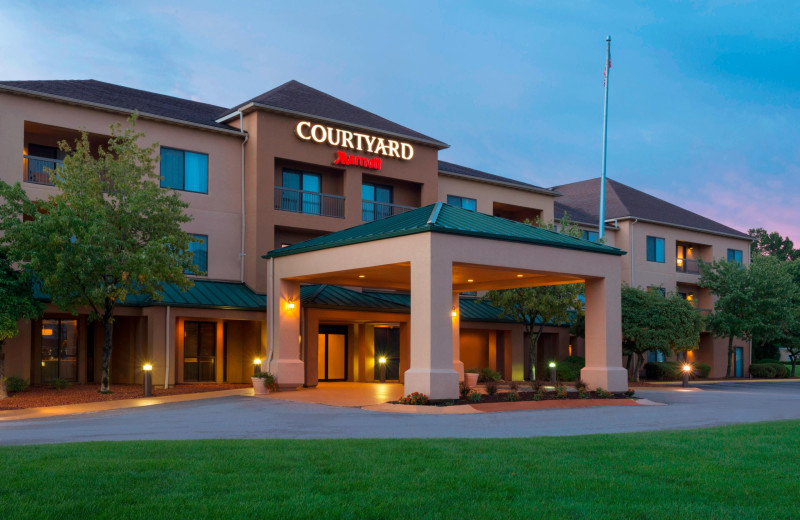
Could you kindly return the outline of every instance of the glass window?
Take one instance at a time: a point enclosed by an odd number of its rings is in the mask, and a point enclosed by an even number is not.
[[[646,237],[647,245],[647,261],[663,263],[665,262],[665,239],[657,237],[648,236]]]
[[[162,178],[160,187],[171,188],[177,190],[208,193],[208,155],[194,152],[162,147],[161,151],[160,172]]]
[[[41,366],[42,381],[47,382],[58,378],[70,381],[78,381],[78,363],[77,320],[63,319],[42,319]]]
[[[184,326],[184,381],[189,382],[216,381],[215,367],[216,355],[216,322],[201,322],[185,321]]]
[[[728,249],[727,252],[727,260],[735,262],[742,266],[743,260],[743,254],[742,250]]]
[[[476,199],[469,198],[451,195],[447,195],[447,204],[462,208],[471,211],[476,211],[477,208]]]
[[[191,236],[200,240],[199,242],[194,242],[190,243],[189,249],[193,254],[193,263],[201,270],[203,275],[207,275],[208,267],[208,235],[191,234]]]
[[[393,188],[389,186],[370,183],[362,183],[362,221],[368,222],[388,217],[393,215]]]
[[[282,177],[281,204],[281,209],[285,211],[291,211],[319,215],[321,212],[321,179],[320,175],[311,173],[292,170],[283,170]]]
[[[584,230],[582,238],[588,240],[595,242],[599,241],[599,233],[597,232],[592,231],[588,231]]]

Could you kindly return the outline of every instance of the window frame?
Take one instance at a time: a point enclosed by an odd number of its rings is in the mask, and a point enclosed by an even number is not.
[[[727,248],[727,261],[732,261],[738,263],[741,267],[743,264],[743,250],[740,250],[731,248]],[[740,257],[737,260],[736,256]],[[733,255],[730,254],[733,253]]]
[[[646,259],[648,262],[661,263],[665,263],[666,251],[666,238],[647,235],[646,238]],[[661,259],[659,259],[658,251],[659,253],[658,244],[661,243]],[[652,240],[653,246],[653,257],[651,260],[651,249],[650,245]]]
[[[454,206],[470,211],[477,212],[477,199],[456,195],[448,194],[446,197],[446,204]],[[464,206],[464,201],[471,201],[474,205],[474,209],[466,208]],[[453,200],[458,198],[458,203],[454,205]]]
[[[208,248],[209,241],[209,236],[207,235],[195,233],[187,233],[191,236],[195,238],[202,238],[205,246],[205,264],[206,269],[202,270],[204,274],[193,275],[195,276],[202,277],[208,277],[208,266],[209,262],[208,259],[209,247]],[[201,268],[195,261],[195,256],[196,252],[191,249],[192,245],[198,242],[190,242],[190,252],[194,253],[192,261],[196,267]]]
[[[160,183],[160,187],[184,192],[193,193],[208,194],[209,190],[210,166],[210,157],[208,153],[199,152],[166,146],[160,146],[159,155],[159,165],[160,169],[159,173],[161,177]],[[186,155],[187,153],[205,157],[205,191],[186,189]],[[166,178],[163,174],[163,150],[167,149],[174,152],[180,152],[182,155],[182,169],[181,173],[182,187],[178,188],[171,186],[165,185]]]

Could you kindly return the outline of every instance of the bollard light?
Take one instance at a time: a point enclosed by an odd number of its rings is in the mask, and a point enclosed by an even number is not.
[[[256,357],[253,361],[254,369],[253,376],[257,378],[260,373],[261,365],[262,362],[260,358]]]
[[[378,362],[379,360],[379,373],[380,381],[381,383],[385,383],[386,379],[386,368],[387,358],[384,356],[380,356]]]
[[[549,366],[551,373],[551,382],[554,386],[557,382],[556,363],[551,361],[549,364]]]
[[[152,364],[147,363],[142,366],[144,373],[144,397],[151,397],[152,393]]]
[[[688,387],[689,381],[689,376],[691,372],[692,368],[690,364],[689,365],[688,363],[683,365],[683,382],[682,386],[684,387]]]

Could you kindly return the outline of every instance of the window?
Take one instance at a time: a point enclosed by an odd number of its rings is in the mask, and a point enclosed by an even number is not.
[[[185,321],[184,326],[184,382],[212,382],[216,380],[215,364],[216,358],[216,322],[207,322]]]
[[[161,163],[160,170],[162,178],[160,187],[202,193],[208,193],[208,155],[194,152],[162,147],[161,152]]]
[[[208,235],[192,234],[191,236],[201,241],[195,242],[190,243],[189,249],[193,254],[193,263],[202,271],[203,275],[207,275],[208,269]]]
[[[665,239],[651,236],[646,236],[647,254],[647,261],[663,263],[665,262]]]
[[[665,358],[663,352],[659,351],[648,351],[648,355],[647,358],[648,362],[664,362]]]
[[[281,210],[317,215],[321,214],[321,208],[322,204],[321,195],[321,176],[317,174],[285,169],[282,173]]]
[[[370,183],[362,183],[362,221],[368,222],[388,217],[393,215],[393,188],[390,186],[381,185]]]
[[[599,232],[589,231],[584,230],[583,233],[582,237],[584,240],[588,240],[593,242],[597,242],[599,239]]]
[[[477,208],[476,199],[469,198],[458,196],[451,195],[447,195],[447,204],[462,208],[471,211],[476,211]]]
[[[77,339],[78,321],[73,319],[42,319],[41,355],[41,373],[43,382],[51,381],[58,378],[73,381],[78,381],[78,344]]]
[[[727,252],[727,260],[735,262],[742,266],[743,263],[743,254],[742,250],[728,249]]]

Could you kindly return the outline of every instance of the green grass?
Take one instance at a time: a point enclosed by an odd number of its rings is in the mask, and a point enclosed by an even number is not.
[[[698,430],[615,435],[499,440],[235,440],[69,444],[1,448],[0,517],[9,519],[84,518],[128,519],[187,518],[249,518],[262,520],[274,518],[371,518],[582,519],[586,518],[773,519],[800,517],[798,446],[800,439],[800,420]]]

